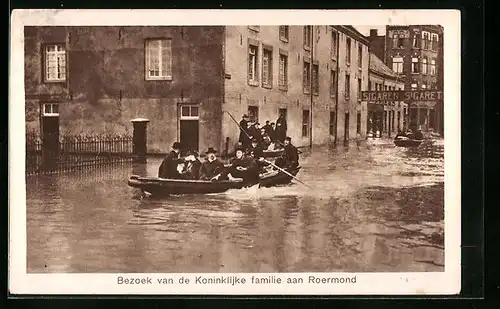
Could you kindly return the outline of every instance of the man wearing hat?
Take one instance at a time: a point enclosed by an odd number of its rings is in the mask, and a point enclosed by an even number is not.
[[[239,139],[238,141],[242,143],[243,145],[247,145],[248,143],[248,134],[249,136],[248,127],[248,122],[249,118],[247,114],[244,114],[239,124],[240,128],[240,132]]]
[[[210,146],[206,152],[206,159],[201,165],[199,174],[201,180],[218,180],[224,172],[225,167],[223,163],[218,159],[216,155],[217,151]]]
[[[181,176],[177,169],[178,165],[182,163],[180,159],[180,142],[174,142],[172,146],[172,150],[166,158],[162,162],[159,168],[158,175],[159,178],[165,178],[176,179],[181,178]]]
[[[252,156],[245,156],[243,147],[237,147],[235,157],[231,160],[231,164],[225,174],[228,176],[229,180],[234,180],[238,178],[242,179],[245,183],[250,184],[256,184],[259,180],[259,166],[255,160]]]
[[[250,148],[249,148],[247,153],[252,156],[256,159],[263,158],[264,156],[263,149],[260,145],[258,140],[257,139],[253,139]]]
[[[275,164],[280,167],[285,168],[294,168],[298,166],[299,165],[298,161],[299,159],[298,149],[291,143],[291,138],[287,136],[284,141],[284,151],[282,156],[276,160]]]

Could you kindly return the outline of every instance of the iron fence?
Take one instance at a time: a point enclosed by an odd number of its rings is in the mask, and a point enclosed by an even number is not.
[[[33,132],[26,135],[26,175],[53,173],[78,170],[86,170],[106,165],[132,162],[132,157],[133,141],[132,136],[125,134],[82,134],[78,135],[48,136],[41,137]]]

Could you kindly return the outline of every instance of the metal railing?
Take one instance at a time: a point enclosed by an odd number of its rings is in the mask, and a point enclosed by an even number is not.
[[[49,135],[41,137],[35,133],[26,133],[26,175],[53,173],[80,170],[85,170],[112,164],[132,162],[133,137],[127,134],[84,134],[74,135],[52,136]]]

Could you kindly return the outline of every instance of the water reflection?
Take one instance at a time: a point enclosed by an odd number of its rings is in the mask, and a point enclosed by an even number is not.
[[[223,194],[180,196],[158,199],[139,199],[136,191],[126,185],[130,174],[155,175],[161,159],[150,158],[147,165],[122,164],[84,173],[69,174],[27,177],[28,272],[291,272],[314,271],[444,271],[443,146],[442,141],[424,143],[417,149],[397,148],[390,141],[370,140],[364,143],[334,148],[315,148],[302,154],[303,170],[297,175],[314,189],[297,184],[282,187],[232,191]]]

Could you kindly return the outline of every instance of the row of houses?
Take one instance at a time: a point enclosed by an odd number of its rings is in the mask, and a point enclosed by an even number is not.
[[[378,109],[361,100],[361,91],[371,89],[381,77],[385,80],[395,79],[394,87],[400,87],[401,82],[381,60],[369,51],[369,39],[350,26],[181,26],[169,27],[119,26],[108,27],[54,26],[48,27],[25,27],[25,93],[27,130],[37,132],[42,135],[77,134],[87,132],[127,132],[131,130],[131,118],[149,118],[147,148],[149,153],[166,152],[173,141],[180,141],[184,148],[204,150],[208,147],[226,148],[234,146],[238,138],[239,129],[232,117],[239,120],[244,113],[258,121],[274,121],[281,113],[288,122],[288,134],[298,146],[362,139],[375,129],[394,131],[404,125],[405,105],[400,102]]]

